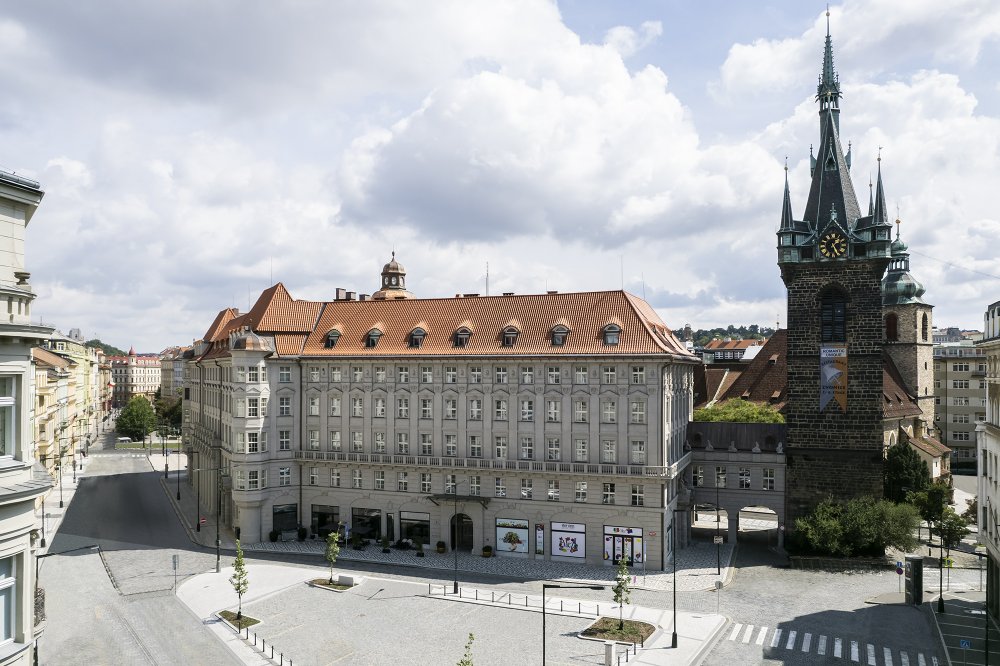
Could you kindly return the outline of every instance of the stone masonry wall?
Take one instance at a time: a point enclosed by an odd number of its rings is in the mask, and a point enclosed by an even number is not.
[[[922,418],[930,424],[934,423],[933,361],[932,322],[932,306],[915,304],[886,307],[885,314],[896,313],[898,320],[898,340],[894,342],[886,341],[885,348],[899,370],[908,388],[915,393],[923,414]],[[928,316],[928,341],[923,341],[921,337],[921,321],[924,314]]]

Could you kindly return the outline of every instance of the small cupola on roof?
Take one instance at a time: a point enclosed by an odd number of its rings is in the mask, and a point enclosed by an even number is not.
[[[380,289],[370,297],[374,300],[389,300],[414,298],[414,295],[406,289],[406,269],[395,258],[395,253],[393,250],[392,257],[389,263],[385,264],[382,270],[381,277]]]
[[[907,245],[901,240],[899,230],[902,220],[896,219],[897,233],[896,239],[891,246],[891,259],[888,270],[882,282],[883,306],[914,304],[925,304],[922,298],[925,292],[924,286],[909,273],[909,255]]]

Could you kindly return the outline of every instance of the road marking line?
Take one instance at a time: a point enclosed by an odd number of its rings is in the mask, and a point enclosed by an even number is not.
[[[729,638],[730,641],[735,641],[743,625],[739,623],[734,626],[732,633]]]
[[[834,657],[838,659],[842,657],[842,639],[838,637],[834,641]]]
[[[779,645],[781,637],[783,630],[780,628],[776,628],[771,640],[770,647],[775,649]]]
[[[802,651],[805,652],[809,652],[811,643],[812,635],[811,633],[805,633],[803,638]]]
[[[939,666],[938,660],[937,660],[936,656],[933,656],[932,654],[931,658],[932,662],[932,666]]]
[[[868,660],[868,666],[876,666],[874,645],[868,643],[866,648]]]
[[[796,641],[797,631],[793,630],[789,631],[787,644],[785,648],[790,650],[794,648]]]
[[[883,653],[885,666],[893,666],[892,653],[888,647],[883,648]]]
[[[762,646],[764,642],[765,637],[769,627],[761,627],[756,639],[755,643]]]
[[[905,652],[901,652],[900,655],[901,666],[909,666],[909,658],[907,653]]]
[[[745,645],[749,643],[754,629],[754,625],[748,624],[746,627],[742,640]]]
[[[827,636],[821,635],[819,639],[818,650],[818,654],[823,657],[826,653],[827,641]]]
[[[857,641],[851,640],[851,660],[855,662],[859,662],[859,645]]]
[[[926,666],[926,662],[923,654],[922,653],[918,653],[918,666]]]

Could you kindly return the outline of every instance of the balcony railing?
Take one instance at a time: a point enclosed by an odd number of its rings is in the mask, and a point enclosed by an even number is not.
[[[435,467],[439,468],[520,472],[556,473],[608,477],[635,477],[669,479],[672,475],[671,467],[630,465],[578,463],[525,460],[506,460],[490,459],[360,453],[305,451],[294,451],[295,460],[308,461],[358,463],[410,467]]]

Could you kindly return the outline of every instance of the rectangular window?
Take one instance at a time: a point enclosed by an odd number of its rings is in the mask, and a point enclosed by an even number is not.
[[[444,382],[448,384],[453,384],[457,382],[457,368],[453,366],[446,366],[444,369]]]
[[[508,381],[508,371],[506,367],[495,367],[495,383],[500,384],[506,384]]]
[[[429,398],[420,398],[421,412],[421,418],[425,419],[429,419],[433,418],[433,399]]]
[[[359,489],[363,488],[362,472],[359,468],[352,471],[352,488]]]
[[[331,367],[330,370],[330,376],[331,382],[342,382],[342,369],[339,367]]]
[[[469,382],[473,384],[482,384],[482,367],[477,366],[473,366],[469,368]]]
[[[586,423],[588,419],[588,404],[586,400],[575,400],[573,404],[574,406],[574,411],[573,416],[574,422],[581,423]]]
[[[432,435],[428,433],[420,433],[420,455],[429,456],[433,454],[433,442]]]
[[[428,493],[432,492],[432,475],[429,473],[420,473],[420,487],[422,493]]]
[[[479,435],[469,435],[469,456],[473,458],[481,458],[483,454],[482,445],[482,437]]]
[[[775,470],[772,468],[764,468],[762,478],[762,490],[773,491],[775,488]]]
[[[445,399],[444,404],[445,407],[444,416],[445,419],[457,419],[457,399]]]
[[[246,433],[246,453],[260,453],[259,444],[259,433],[255,432]]]
[[[615,483],[602,483],[602,504],[611,505],[615,504]]]
[[[602,384],[616,384],[616,368],[613,366],[602,366]]]
[[[533,481],[530,479],[521,479],[521,499],[525,500],[529,500],[533,499]]]
[[[554,385],[560,384],[561,380],[561,375],[559,367],[547,367],[547,384]]]
[[[374,374],[374,381],[378,383],[384,383],[386,380],[386,366],[375,366],[373,374]]]
[[[508,416],[507,399],[499,399],[495,401],[495,420],[499,420],[503,421],[507,420]]]
[[[575,493],[574,502],[587,502],[587,481],[578,481],[575,485]]]
[[[377,431],[373,433],[373,452],[382,454],[386,453],[386,433],[381,431]]]
[[[635,465],[646,465],[646,450],[645,441],[641,440],[631,440],[631,463]]]
[[[396,450],[397,454],[405,455],[409,454],[409,444],[408,433],[402,432],[397,433],[397,445]]]
[[[470,420],[481,420],[482,418],[483,403],[481,399],[469,399],[469,412],[468,416]]]
[[[259,398],[248,398],[247,417],[250,418],[256,418],[260,416],[259,407]]]
[[[246,406],[245,400],[241,398],[237,398],[234,402],[234,411],[236,417],[244,417],[246,412],[245,404]]]
[[[559,480],[549,480],[547,486],[548,484],[547,493],[547,501],[559,501],[560,495]]]
[[[342,415],[341,408],[342,403],[340,396],[330,396],[329,400],[330,404],[330,415],[338,417]]]
[[[319,450],[319,430],[308,430],[308,446],[309,450]]]
[[[561,457],[561,452],[560,439],[556,437],[548,437],[546,440],[546,460],[551,461],[559,461]]]
[[[642,424],[646,422],[646,404],[645,400],[632,400],[630,403],[630,419],[632,424]]]
[[[631,506],[644,506],[644,487],[641,485],[632,484],[631,487]]]
[[[290,366],[279,366],[279,383],[291,383],[291,371]]]
[[[495,497],[506,497],[506,489],[505,480],[500,477],[495,477]]]
[[[574,384],[588,384],[587,379],[588,375],[586,366],[574,366]]]
[[[425,366],[420,368],[420,383],[432,383],[433,379],[432,367]]]
[[[445,494],[453,494],[453,495],[457,493],[457,475],[453,474],[445,474]]]
[[[632,366],[631,370],[631,374],[632,384],[644,384],[646,380],[645,377],[645,368],[642,366]]]
[[[377,490],[385,490],[385,472],[381,470],[376,470],[374,473],[374,488]]]
[[[342,442],[341,439],[341,431],[329,431],[329,450],[332,452],[337,452],[341,451]]]
[[[952,371],[957,372],[969,372],[969,363],[965,362],[961,363],[952,363]]]
[[[408,398],[402,397],[397,398],[397,418],[408,418],[409,408],[409,402]]]
[[[315,467],[310,468],[309,481],[309,485],[314,486],[318,485],[319,472],[319,468]]]
[[[308,416],[318,416],[320,407],[318,397],[308,397]]]
[[[279,396],[279,416],[291,416],[291,400],[290,396]]]
[[[352,366],[351,370],[352,374],[352,382],[361,382],[363,379],[363,368],[360,366]]]
[[[290,450],[290,430],[278,430],[279,438],[279,450]]]
[[[258,490],[262,487],[261,482],[261,472],[257,470],[249,470],[247,473],[247,490]]]
[[[740,467],[738,473],[738,480],[740,489],[750,489],[750,469],[745,467]]]
[[[398,367],[397,370],[397,383],[409,383],[409,367]]]
[[[363,433],[358,431],[350,433],[352,434],[352,452],[364,452],[363,439]]]
[[[520,367],[520,384],[533,384],[534,367]]]
[[[611,424],[616,423],[617,411],[617,403],[613,400],[604,400],[601,404],[602,422]]]
[[[522,436],[520,439],[520,458],[524,460],[530,460],[534,459],[534,454],[533,437],[529,436]]]
[[[725,466],[716,466],[716,487],[721,488],[726,488],[727,486],[726,482],[727,472]]]
[[[533,400],[529,399],[522,399],[520,402],[520,421],[533,421],[534,410],[533,407]]]
[[[279,467],[279,486],[290,486],[291,482],[291,471],[290,467]]]
[[[953,404],[956,406],[968,406],[970,403],[970,399],[966,395],[961,397],[957,397],[953,398]]]
[[[320,370],[318,367],[312,366],[309,369],[309,382],[320,382]]]
[[[615,440],[604,439],[606,440],[602,440],[601,457],[601,462],[607,464],[614,464],[617,460],[617,444]]]
[[[386,413],[386,399],[382,397],[375,397],[373,403],[373,413],[374,417],[385,417]]]
[[[970,441],[970,432],[952,432],[952,439],[955,441]]]
[[[495,457],[498,459],[507,459],[508,441],[506,436],[495,436]]]
[[[236,382],[240,383],[244,383],[246,380],[246,371],[244,367],[238,366],[235,368]]]
[[[589,458],[588,441],[587,439],[580,438],[575,440],[574,445],[574,460],[577,462],[587,462]]]
[[[957,389],[970,389],[970,380],[952,380],[952,388]]]
[[[457,456],[457,435],[453,434],[444,434],[445,452],[445,456],[453,457]]]
[[[339,470],[331,470],[331,487],[340,487],[341,483],[341,474]]]
[[[970,422],[970,418],[969,414],[952,414],[952,423],[961,423],[965,424]]]
[[[561,400],[546,400],[546,422],[560,422],[561,418]]]
[[[481,492],[481,476],[475,475],[470,477],[470,496],[480,496]]]

